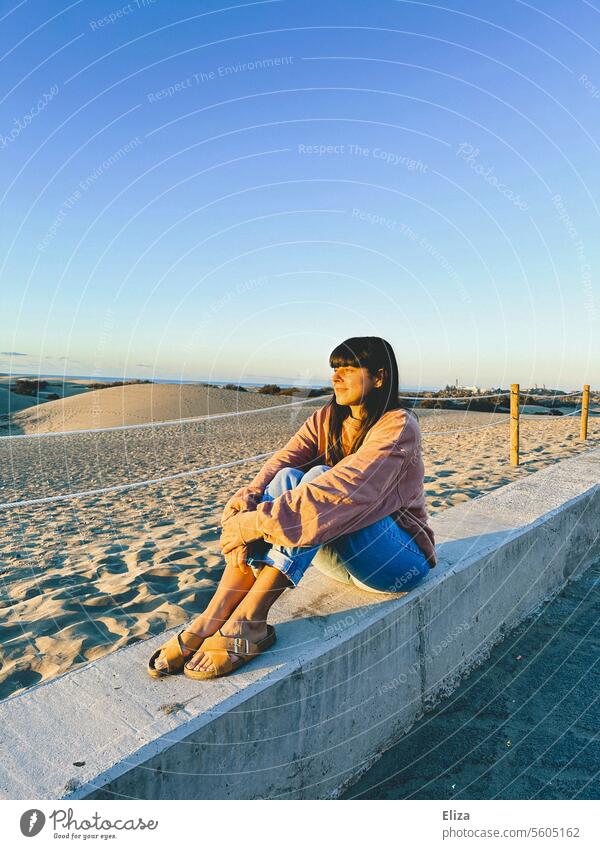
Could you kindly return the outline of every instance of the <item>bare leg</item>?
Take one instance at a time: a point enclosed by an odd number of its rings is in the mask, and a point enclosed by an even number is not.
[[[251,589],[257,580],[249,566],[247,574],[243,574],[237,566],[227,563],[215,592],[204,611],[197,617],[193,621],[187,629],[203,637],[211,636],[221,627]],[[154,664],[155,668],[160,669],[166,667],[166,663],[161,652]],[[190,655],[194,653],[190,648],[186,653],[184,649],[184,656]],[[185,640],[181,637],[181,642],[186,645]]]
[[[264,565],[252,588],[248,591],[227,620],[221,627],[221,633],[226,636],[241,636],[252,642],[256,642],[267,635],[267,616],[272,605],[285,589],[292,585],[286,576],[274,566]],[[208,670],[212,665],[209,655],[200,648],[186,665],[191,669],[199,669]],[[236,660],[236,655],[230,654],[231,659]]]

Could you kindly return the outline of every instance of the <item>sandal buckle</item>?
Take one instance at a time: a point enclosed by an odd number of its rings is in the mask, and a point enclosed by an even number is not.
[[[233,651],[236,654],[248,654],[249,652],[248,640],[246,638],[236,637],[235,636],[233,646],[234,646]],[[242,648],[242,643],[244,645]]]

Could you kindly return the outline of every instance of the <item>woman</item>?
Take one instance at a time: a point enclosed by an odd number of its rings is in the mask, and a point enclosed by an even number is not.
[[[204,612],[152,656],[147,670],[155,677],[182,671],[189,677],[203,679],[227,674],[273,644],[276,632],[266,621],[271,606],[286,588],[296,587],[310,564],[330,576],[366,591],[399,592],[414,588],[436,563],[434,536],[429,524],[424,502],[420,428],[415,415],[399,406],[397,361],[389,343],[378,337],[353,337],[338,345],[330,355],[334,396],[329,403],[313,412],[284,447],[273,455],[248,485],[239,489],[226,504],[222,516],[221,545],[227,564],[216,591]]]

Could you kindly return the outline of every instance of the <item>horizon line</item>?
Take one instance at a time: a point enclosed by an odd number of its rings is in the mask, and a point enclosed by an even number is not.
[[[135,376],[94,376],[83,374],[68,374],[17,372],[0,372],[0,377],[28,377],[32,379],[53,378],[58,378],[64,381],[73,380],[84,380],[92,382],[111,381],[125,381],[132,380],[156,383],[180,385],[193,384],[208,384],[212,383],[225,384],[231,383],[240,386],[253,386],[278,385],[282,388],[332,388],[328,379],[321,382],[289,383],[273,378],[262,378],[257,381],[238,381],[227,378],[214,378],[210,380],[206,378],[151,378]],[[485,387],[474,384],[469,386],[446,383],[445,386],[412,386],[400,384],[399,391],[413,391],[417,392],[434,391],[442,391],[447,387],[470,390],[474,387],[483,391],[490,391],[503,389],[501,385]],[[551,387],[544,384],[537,384],[533,386],[521,387],[521,393],[527,390],[538,389],[545,391],[569,391],[558,387]]]

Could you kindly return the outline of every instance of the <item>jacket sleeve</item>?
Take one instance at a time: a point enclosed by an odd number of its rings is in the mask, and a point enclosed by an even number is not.
[[[384,416],[372,429],[359,449],[310,481],[284,493],[273,501],[260,503],[256,510],[256,528],[270,544],[286,546],[305,546],[324,543],[341,535],[360,529],[389,514],[382,495],[397,484],[411,447],[406,442],[415,440],[405,432],[406,414],[403,419],[396,415]]]
[[[265,462],[261,469],[249,484],[243,487],[235,493],[235,497],[243,497],[248,499],[248,509],[254,509],[252,502],[258,502],[262,496],[265,488],[271,481],[280,469],[290,466],[306,471],[311,463],[318,455],[318,416],[323,413],[321,408],[310,416],[284,446]]]

